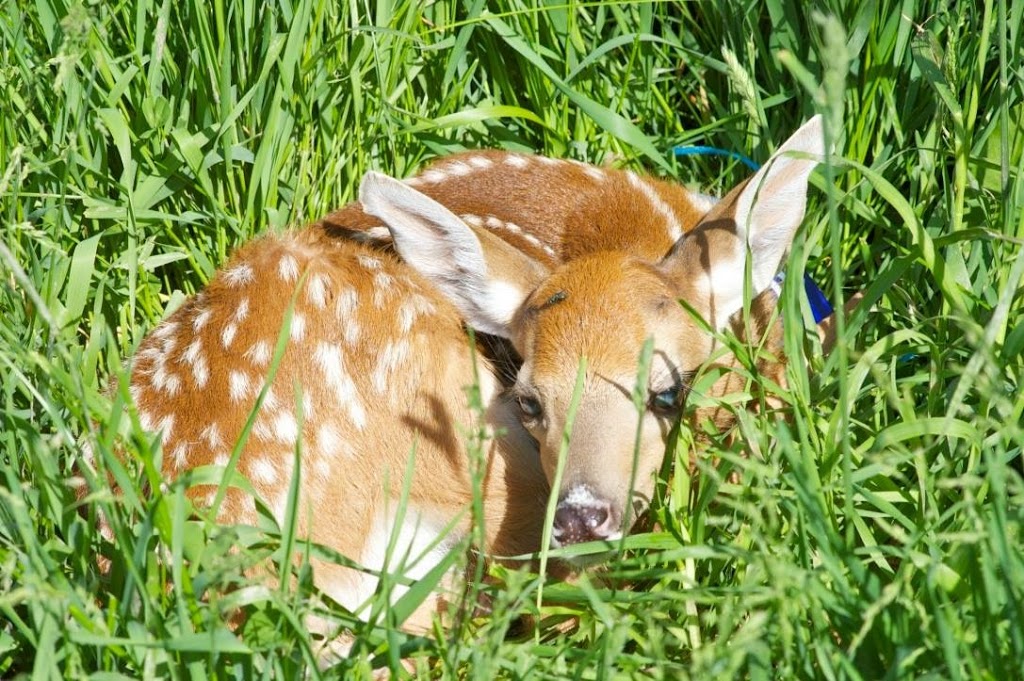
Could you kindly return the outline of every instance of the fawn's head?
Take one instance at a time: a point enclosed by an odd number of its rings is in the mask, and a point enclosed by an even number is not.
[[[370,172],[363,181],[359,195],[366,211],[380,218],[392,232],[396,249],[406,262],[428,278],[457,306],[469,327],[509,339],[524,360],[513,387],[522,422],[538,442],[542,466],[552,482],[581,361],[585,361],[585,378],[564,467],[552,537],[555,546],[620,536],[652,493],[654,476],[663,459],[665,438],[679,413],[692,376],[713,353],[715,339],[679,301],[683,301],[712,328],[721,330],[742,307],[748,268],[753,296],[769,287],[803,217],[809,175],[824,153],[820,118],[813,119],[792,136],[754,177],[734,189],[660,260],[652,263],[618,251],[597,252],[549,269],[489,233],[471,228],[441,205],[394,179]],[[651,369],[642,390],[646,396],[644,412],[638,415],[634,400],[641,352],[648,339],[654,343]],[[638,426],[641,434],[639,449],[635,446]]]

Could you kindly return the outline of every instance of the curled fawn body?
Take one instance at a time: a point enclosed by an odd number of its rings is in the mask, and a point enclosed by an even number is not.
[[[472,152],[445,159],[405,183],[370,172],[360,187],[360,201],[303,230],[260,238],[240,248],[204,291],[189,300],[145,339],[132,367],[131,390],[144,426],[162,433],[163,469],[169,479],[201,464],[225,465],[265,382],[288,308],[294,302],[286,346],[238,462],[238,469],[279,518],[284,514],[297,446],[301,448],[299,532],[375,570],[381,568],[392,532],[398,537],[394,554],[408,557],[405,575],[416,578],[436,564],[455,538],[466,532],[472,491],[465,427],[474,421],[464,389],[478,381],[488,429],[483,497],[486,551],[507,557],[539,550],[545,509],[580,358],[586,359],[585,383],[565,464],[552,534],[555,546],[621,536],[651,493],[669,432],[695,371],[711,356],[716,342],[692,314],[720,330],[743,308],[746,270],[755,296],[768,289],[804,214],[808,176],[824,152],[819,118],[801,128],[757,174],[718,203],[671,184],[625,172],[513,153]],[[374,576],[342,566],[317,563],[314,578],[324,592],[355,611],[377,585]],[[508,340],[522,361],[511,378],[484,356],[474,361],[464,326]],[[637,462],[633,462],[638,415],[632,399],[641,349],[649,338],[655,345]],[[233,489],[219,509],[222,521],[248,523],[257,518],[253,498]],[[209,486],[191,490],[198,503],[210,502]],[[412,628],[429,625],[430,612],[420,613]],[[455,518],[455,530],[449,538],[437,539]],[[407,489],[404,516],[395,516]],[[412,478],[405,473],[414,448]]]

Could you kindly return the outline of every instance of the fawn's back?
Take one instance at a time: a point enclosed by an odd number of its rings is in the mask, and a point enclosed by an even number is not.
[[[485,229],[542,263],[553,266],[598,251],[621,251],[652,260],[659,258],[715,204],[715,199],[653,177],[643,177],[635,173],[538,156],[491,150],[465,152],[436,161],[428,170],[404,182],[437,201],[472,227]],[[366,214],[357,202],[325,217],[318,225],[329,233],[349,236],[362,232],[389,242],[391,236],[379,218]]]

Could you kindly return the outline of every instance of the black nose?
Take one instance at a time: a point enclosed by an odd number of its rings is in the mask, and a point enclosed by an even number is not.
[[[557,545],[563,546],[590,541],[606,539],[617,533],[619,529],[610,505],[607,501],[591,498],[583,502],[573,502],[568,500],[560,502],[555,512],[553,537]]]

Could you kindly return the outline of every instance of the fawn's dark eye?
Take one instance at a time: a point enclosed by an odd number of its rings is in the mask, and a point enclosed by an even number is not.
[[[676,417],[683,408],[683,403],[686,399],[686,394],[689,390],[689,380],[685,379],[681,382],[665,390],[651,391],[650,396],[647,400],[647,409],[655,416],[670,419]]]
[[[650,396],[648,405],[650,410],[658,416],[674,416],[678,411],[681,405],[681,399],[683,392],[682,386],[674,386],[669,389],[653,393]]]
[[[669,388],[658,391],[650,391],[648,399],[648,410],[660,417],[671,418],[679,414],[685,401],[696,373],[695,371],[678,372],[675,376],[676,382]]]
[[[542,414],[543,410],[540,403],[535,397],[524,395],[518,395],[517,402],[523,419],[527,421],[533,421],[538,419]]]

